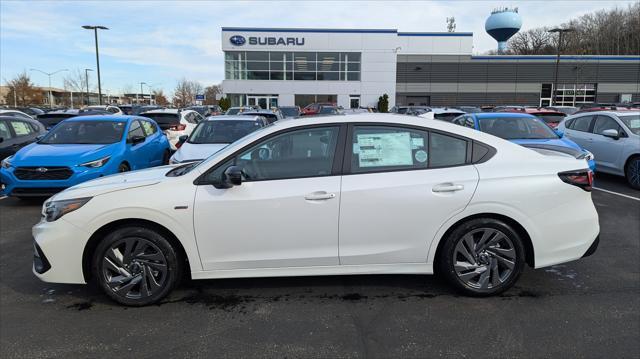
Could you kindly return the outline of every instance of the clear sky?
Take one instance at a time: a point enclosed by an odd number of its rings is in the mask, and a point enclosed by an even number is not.
[[[212,1],[37,1],[33,2],[0,0],[0,78],[3,84],[20,72],[34,68],[49,72],[64,68],[73,69],[95,68],[95,55],[93,33],[80,27],[84,25],[103,25],[111,29],[100,33],[100,58],[103,93],[119,94],[126,89],[135,91],[140,82],[146,82],[170,95],[178,80],[183,77],[198,81],[206,86],[219,83],[224,77],[220,30],[224,26],[257,27],[382,28],[390,28],[402,31],[446,31],[446,18],[454,15],[459,32],[473,32],[474,52],[481,53],[496,47],[496,43],[484,30],[484,23],[493,8],[500,6],[518,7],[523,20],[523,30],[535,27],[556,25],[586,13],[602,9],[627,6],[631,1],[400,1],[258,1],[254,2]],[[47,76],[33,71],[31,78],[38,85],[47,85]],[[51,78],[54,87],[63,87],[63,72]],[[90,81],[93,87],[96,82],[94,72]]]

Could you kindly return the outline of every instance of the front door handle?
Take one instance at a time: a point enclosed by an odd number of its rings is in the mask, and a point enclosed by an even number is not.
[[[432,188],[432,191],[437,193],[446,192],[452,192],[459,191],[464,189],[464,185],[460,184],[448,183],[442,183],[437,185]]]
[[[316,191],[305,196],[305,200],[314,201],[318,201],[331,199],[336,197],[336,193],[329,193],[325,191]]]

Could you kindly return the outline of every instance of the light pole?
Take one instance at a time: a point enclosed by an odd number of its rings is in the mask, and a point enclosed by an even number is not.
[[[89,106],[90,104],[89,95],[89,91],[88,72],[90,71],[94,71],[91,69],[85,68],[85,75],[86,93],[86,98],[87,96],[86,105]]]
[[[61,69],[51,73],[48,73],[38,69],[31,68],[30,71],[36,71],[44,74],[48,76],[49,88],[49,98],[50,108],[53,108],[53,102],[51,86],[51,76],[57,73],[65,71],[70,71],[67,69]]]
[[[572,32],[576,30],[572,28],[555,28],[548,31],[550,33],[558,33],[558,38],[557,55],[555,67],[555,71],[553,87],[552,98],[552,105],[556,105],[556,98],[557,90],[558,76],[560,57],[563,37],[564,33]]]
[[[108,30],[108,28],[104,26],[99,26],[85,25],[81,27],[89,30],[94,30],[95,44],[96,54],[97,74],[98,82],[99,104],[100,105],[102,105],[101,82],[100,71],[99,59],[98,40],[97,30],[99,29],[104,30]]]
[[[144,100],[143,85],[146,85],[146,82],[140,82],[140,94],[142,98],[142,100],[141,98],[143,104],[144,104]]]

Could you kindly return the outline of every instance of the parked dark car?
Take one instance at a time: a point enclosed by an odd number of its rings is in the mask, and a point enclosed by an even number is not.
[[[299,117],[301,114],[301,110],[299,106],[281,106],[279,108],[285,118],[292,118]]]
[[[38,137],[46,133],[44,126],[36,120],[32,119],[18,118],[10,116],[0,116],[0,160],[1,160],[13,154],[23,147],[37,140]]]
[[[266,118],[269,123],[270,124],[275,122],[284,118],[282,114],[279,110],[269,110],[262,109],[258,110],[249,110],[238,113],[238,115],[261,116],[265,118]]]
[[[132,105],[118,105],[117,107],[126,115],[130,115],[132,111],[134,106]]]
[[[49,130],[60,122],[64,120],[69,118],[78,116],[99,115],[112,115],[109,112],[101,110],[88,110],[68,109],[66,110],[62,110],[52,111],[38,116],[38,121],[44,126],[46,130]]]
[[[11,108],[10,106],[9,110],[15,110],[20,111],[34,118],[37,118],[37,116],[45,113],[44,111],[38,108],[34,107],[19,107]]]
[[[197,112],[204,117],[220,115],[222,111],[220,107],[216,105],[203,105],[201,106],[194,106],[186,107],[185,109],[193,110]]]
[[[406,114],[408,113],[412,115],[417,115],[428,112],[432,109],[428,106],[423,106],[419,105],[421,106],[395,106],[391,108],[390,112],[395,113],[402,114]]]
[[[151,105],[145,105],[141,106],[134,106],[131,111],[130,115],[139,115],[145,112],[146,112],[159,109],[164,109],[164,107],[163,106]]]
[[[455,106],[457,107],[452,107],[458,109],[465,112],[466,113],[478,113],[482,112],[482,109],[478,107],[472,106]]]

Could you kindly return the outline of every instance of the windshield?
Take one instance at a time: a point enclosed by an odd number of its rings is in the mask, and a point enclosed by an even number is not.
[[[627,115],[619,116],[620,120],[622,120],[625,125],[636,135],[640,135],[640,114],[635,114],[633,115]]]
[[[290,108],[280,108],[280,109],[284,116],[289,117],[294,117],[299,116],[299,112],[297,108],[293,107],[288,107]]]
[[[231,120],[213,120],[200,123],[189,138],[187,142],[194,144],[209,144],[222,143],[226,144],[231,143],[260,128],[260,123],[255,121]]]
[[[109,144],[119,142],[122,138],[126,122],[104,121],[71,121],[61,123],[45,136],[39,143],[44,144]]]
[[[535,116],[541,119],[546,123],[550,124],[548,123],[556,124],[560,122],[564,119],[565,115],[561,114],[535,114]]]
[[[481,131],[509,140],[514,139],[557,139],[558,135],[540,119],[533,117],[499,117],[497,118],[483,118],[479,119],[479,126]]]

